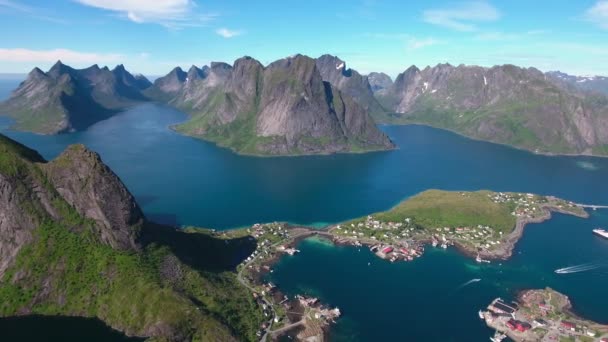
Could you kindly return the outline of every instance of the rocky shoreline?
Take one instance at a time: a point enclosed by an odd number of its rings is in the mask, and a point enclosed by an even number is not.
[[[479,255],[484,258],[495,260],[501,259],[502,260],[506,260],[510,258],[517,242],[520,240],[523,235],[525,228],[528,224],[541,223],[551,219],[552,217],[552,212],[557,212],[562,214],[571,215],[582,218],[587,218],[590,216],[586,211],[585,214],[579,214],[573,211],[567,211],[554,206],[542,206],[543,213],[541,216],[532,218],[519,218],[517,219],[515,228],[511,234],[510,234],[499,248],[491,251],[479,252]],[[467,249],[463,249],[462,252],[469,256],[475,255],[478,252],[473,252]]]
[[[280,284],[276,287],[265,280],[267,274],[272,272],[272,267],[286,254],[292,255],[298,252],[297,247],[300,241],[312,237],[318,237],[328,240],[334,245],[355,246],[370,248],[379,257],[393,261],[410,261],[423,255],[425,247],[431,245],[446,248],[450,245],[454,246],[459,252],[480,262],[490,262],[490,260],[505,260],[511,257],[516,244],[523,235],[527,224],[540,223],[550,219],[553,212],[572,215],[586,219],[590,215],[579,205],[552,197],[547,197],[545,203],[538,203],[537,208],[531,211],[526,211],[516,215],[515,226],[511,232],[504,237],[497,238],[497,232],[489,241],[500,240],[500,244],[492,245],[491,249],[482,250],[471,243],[467,245],[453,238],[454,234],[441,231],[436,233],[434,229],[424,230],[406,239],[401,239],[390,242],[382,241],[366,236],[351,236],[343,234],[347,224],[340,228],[340,224],[333,225],[320,229],[302,226],[293,226],[287,223],[274,223],[262,225],[257,224],[240,234],[249,234],[258,240],[259,254],[255,253],[246,260],[243,267],[252,269],[252,262],[255,266],[250,272],[249,280],[254,287],[273,288],[272,298],[275,307],[282,305],[289,308],[290,315],[275,322],[284,324],[279,329],[273,329],[272,320],[266,328],[265,336],[276,338],[287,335],[297,340],[304,340],[303,335],[309,341],[323,341],[327,339],[333,319],[324,320],[322,324],[313,320],[307,320],[305,312],[298,305],[298,301],[287,297],[280,289]],[[327,308],[314,299],[317,306],[312,309]],[[369,215],[367,223],[376,219]],[[469,232],[478,232],[483,231],[478,229]],[[402,227],[394,223],[392,227]],[[254,263],[256,257],[260,260]],[[527,194],[528,199],[533,195]]]

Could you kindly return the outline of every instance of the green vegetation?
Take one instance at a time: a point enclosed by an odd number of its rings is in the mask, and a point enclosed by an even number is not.
[[[39,225],[33,232],[33,242],[26,245],[20,250],[16,260],[0,280],[0,316],[11,316],[26,313],[48,315],[67,315],[99,318],[114,328],[132,335],[189,338],[195,341],[242,340],[253,341],[263,319],[262,312],[247,289],[238,283],[233,265],[245,248],[243,244],[250,240],[246,238],[223,240],[212,237],[208,232],[191,229],[187,232],[179,232],[167,227],[146,226],[142,233],[142,251],[119,251],[101,243],[95,222],[84,218],[63,200],[52,187],[37,164],[31,163],[42,161],[35,152],[0,136],[0,174],[15,178],[16,190],[24,200],[19,206]],[[52,218],[36,198],[26,194],[30,191],[25,180],[34,179],[48,191],[51,206],[59,218]]]
[[[434,190],[428,190],[404,201],[388,211],[372,215],[375,219],[385,222],[402,222],[407,218],[411,218],[421,227],[425,229],[448,227],[475,227],[479,225],[489,225],[502,232],[511,232],[515,224],[515,217],[511,214],[513,206],[505,204],[494,203],[489,196],[490,191],[468,192],[453,192]]]

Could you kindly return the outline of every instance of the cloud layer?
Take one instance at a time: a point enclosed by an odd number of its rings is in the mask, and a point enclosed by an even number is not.
[[[216,16],[212,14],[201,14],[196,12],[196,3],[192,0],[75,0],[81,4],[117,13],[134,22],[139,23],[155,23],[172,28],[178,28],[190,26],[200,26]]]
[[[481,22],[488,22],[500,19],[500,12],[494,7],[488,3],[483,1],[476,1],[474,2],[468,2],[449,8],[433,9],[427,10],[423,12],[423,20],[428,23],[440,26],[459,31],[477,31],[476,23]]]
[[[608,1],[598,1],[595,5],[587,10],[585,14],[586,19],[596,24],[600,27],[604,29],[608,29]]]
[[[0,48],[0,62],[16,62],[39,63],[52,63],[60,60],[67,63],[89,63],[91,64],[101,62],[119,62],[125,57],[120,54],[114,54],[87,52],[82,52],[66,49],[38,50],[33,50],[21,48]]]

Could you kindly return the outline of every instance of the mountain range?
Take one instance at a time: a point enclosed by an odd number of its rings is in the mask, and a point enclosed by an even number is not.
[[[596,92],[601,94],[608,95],[608,77],[600,76],[577,76],[571,75],[558,71],[551,71],[546,73],[549,76],[554,78],[555,80],[563,82],[577,89],[587,91]]]
[[[33,69],[26,78],[12,94],[9,99],[0,105],[0,112],[8,114],[16,120],[16,128],[44,134],[52,134],[82,130],[99,121],[107,118],[118,111],[147,100],[140,92],[152,84],[142,75],[133,76],[121,65],[116,66],[113,70],[95,65],[85,69],[74,69],[58,61],[48,72],[44,72],[37,68]]]
[[[398,124],[409,123],[420,123],[451,130],[473,138],[495,142],[544,153],[608,155],[608,98],[601,94],[584,91],[568,86],[534,68],[522,68],[511,65],[496,66],[489,68],[474,66],[440,64],[434,67],[419,68],[412,66],[399,75],[390,87],[376,91],[376,95],[388,112],[376,118],[377,122]]]
[[[218,62],[202,67],[192,66],[187,72],[178,67],[151,84],[145,78],[132,76],[121,65],[112,70],[95,66],[77,71],[59,63],[46,73],[35,68],[8,100],[0,106],[0,113],[7,113],[16,119],[16,128],[43,133],[54,133],[82,129],[132,104],[151,100],[169,104],[189,114],[190,120],[173,128],[179,132],[204,139],[243,154],[270,155],[321,154],[391,149],[394,144],[373,124],[424,124],[454,131],[469,137],[505,144],[542,153],[567,154],[608,155],[608,111],[607,82],[605,77],[578,77],[556,72],[543,73],[536,69],[505,65],[487,67],[442,64],[422,69],[412,66],[392,80],[388,75],[380,73],[361,74],[347,66],[346,62],[335,56],[325,55],[315,59],[300,54],[265,65],[250,57],[239,58],[233,65]]]
[[[367,102],[363,103],[348,82],[333,84],[325,80],[326,74],[319,70],[319,62],[307,56],[297,55],[270,63],[266,68],[258,61],[250,57],[237,59],[232,66],[224,63],[212,63],[210,67],[200,69],[194,66],[186,73],[178,67],[164,77],[157,79],[146,93],[150,96],[163,100],[191,115],[190,121],[175,127],[176,131],[206,139],[244,154],[272,155],[317,154],[391,149],[393,145],[389,138],[377,128],[368,112]],[[376,102],[370,90],[364,99]]]
[[[98,155],[81,145],[73,145],[52,161],[46,161],[35,151],[0,135],[0,299],[0,317],[23,315],[50,315],[96,317],[115,329],[131,336],[149,337],[159,341],[257,341],[256,333],[264,319],[262,311],[250,294],[237,280],[236,265],[255,250],[256,241],[247,237],[229,240],[222,240],[196,230],[181,230],[149,222],[132,196],[118,177],[106,166]]]

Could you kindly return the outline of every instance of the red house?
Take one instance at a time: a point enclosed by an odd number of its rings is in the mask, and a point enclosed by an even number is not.
[[[521,332],[524,332],[530,329],[531,327],[531,325],[527,323],[523,322],[517,322],[516,325],[517,330]]]
[[[517,328],[516,321],[512,319],[508,320],[510,321],[507,321],[506,325],[509,329],[514,330]]]
[[[574,323],[566,321],[562,321],[560,325],[566,329],[573,331],[576,329],[576,325]]]
[[[393,248],[389,246],[389,247],[384,248],[382,251],[385,255],[386,254],[391,253],[393,250]]]

